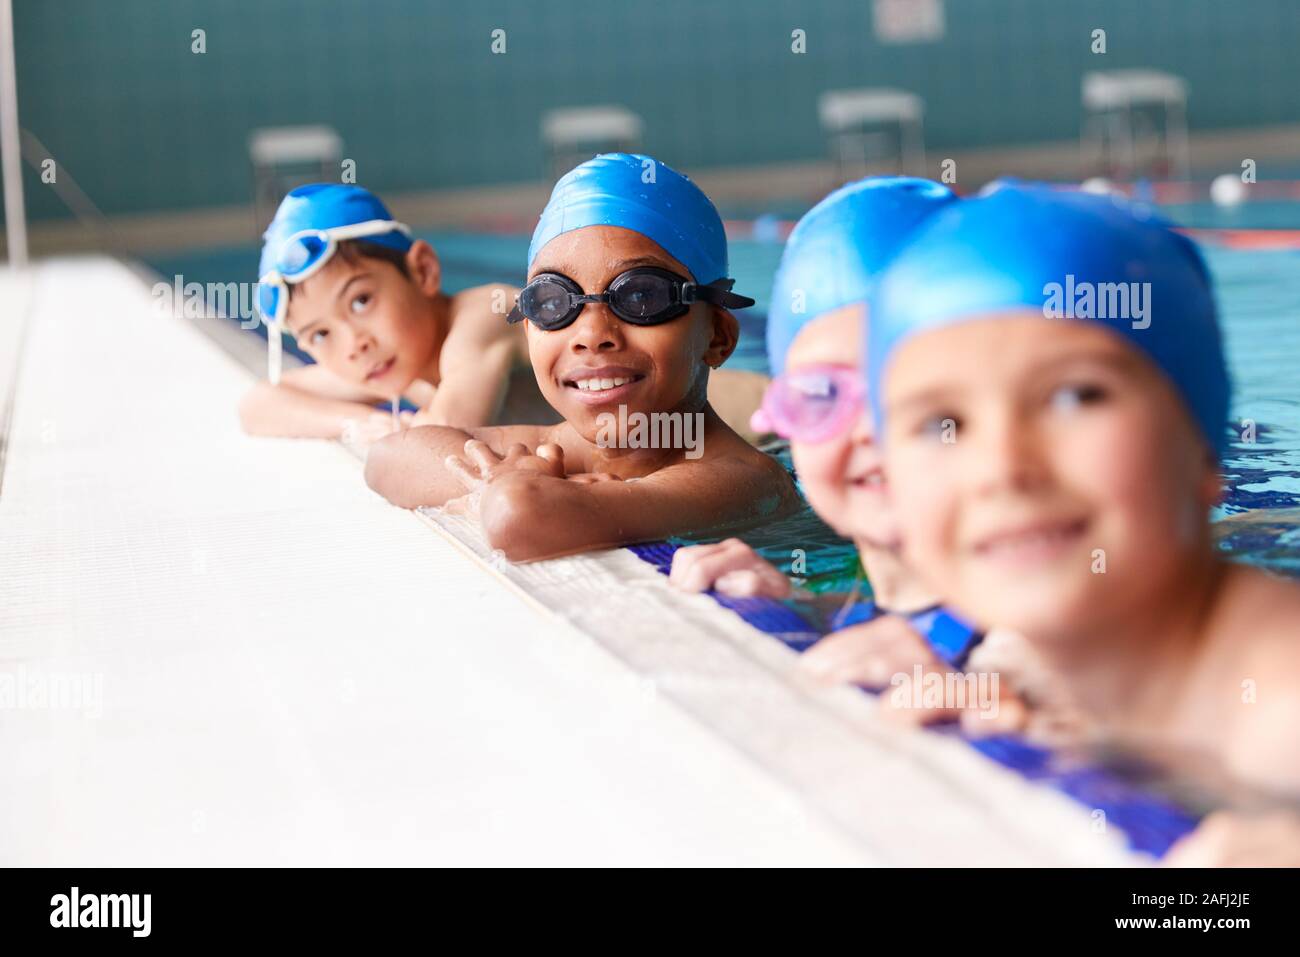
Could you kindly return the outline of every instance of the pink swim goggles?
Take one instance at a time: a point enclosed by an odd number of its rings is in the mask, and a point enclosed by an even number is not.
[[[866,394],[861,371],[853,366],[827,364],[802,367],[779,375],[768,386],[759,409],[751,416],[750,427],[757,433],[774,433],[783,438],[806,443],[820,443],[839,435],[852,426],[864,409]]]

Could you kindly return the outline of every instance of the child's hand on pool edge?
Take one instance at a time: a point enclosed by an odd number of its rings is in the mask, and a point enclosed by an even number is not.
[[[463,456],[449,455],[446,459],[446,466],[461,482],[467,492],[481,488],[501,476],[517,472],[531,472],[561,479],[565,477],[563,450],[559,445],[549,444],[539,445],[535,453],[522,443],[515,443],[508,448],[504,456],[497,455],[485,442],[472,439],[465,443]]]
[[[884,717],[899,724],[921,726],[957,720],[964,734],[974,738],[1024,732],[1030,727],[1031,715],[1029,707],[1016,691],[1004,685],[1000,674],[993,672],[962,671],[944,663],[933,665],[913,664],[911,669],[894,673],[880,698]],[[963,686],[963,700],[948,700],[948,687]],[[940,702],[931,702],[933,689],[944,688]]]
[[[436,387],[424,379],[416,379],[405,389],[405,396],[420,408],[414,415],[413,425],[442,425],[447,423],[436,421],[432,414],[432,406],[437,393]]]
[[[1027,719],[1026,707],[1018,696],[999,682],[977,680],[982,677],[974,673],[959,675],[957,682],[948,681],[948,675],[957,671],[937,657],[924,639],[906,620],[892,614],[832,633],[800,656],[800,666],[820,681],[829,684],[849,683],[872,689],[883,689],[879,698],[885,718],[907,725],[923,725],[955,720],[972,736],[1006,733],[1024,729]],[[976,675],[975,688],[990,691],[987,701],[977,692],[975,700],[951,701],[931,701],[930,687],[946,689],[957,684],[969,689],[971,674]]]
[[[902,672],[910,673],[917,664],[927,669],[940,670],[944,667],[921,635],[903,619],[893,615],[885,615],[873,620],[838,630],[826,636],[802,654],[799,660],[800,665],[807,673],[826,684],[853,684],[869,688],[888,688],[892,676]]]
[[[1254,815],[1220,810],[1206,817],[1192,833],[1180,839],[1168,852],[1161,863],[1166,867],[1300,867],[1300,818],[1290,811],[1277,811]]]
[[[340,438],[346,445],[358,447],[365,449],[375,442],[395,432],[412,426],[413,413],[402,411],[395,418],[391,413],[376,411],[364,416],[345,419],[341,425]]]
[[[682,590],[697,592],[711,589],[730,597],[748,597],[763,596],[781,600],[791,594],[790,580],[748,545],[736,538],[728,538],[722,542],[681,547],[674,553],[669,578],[671,584]]]

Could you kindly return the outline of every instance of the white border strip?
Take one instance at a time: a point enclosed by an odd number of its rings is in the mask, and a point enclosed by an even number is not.
[[[490,552],[475,522],[427,508],[416,513],[486,569],[540,609],[564,619],[639,674],[647,690],[675,703],[801,795],[811,811],[827,818],[881,862],[911,866],[1011,865],[1016,866],[1119,866],[1145,863],[1148,859],[1130,852],[1121,834],[1096,830],[1090,813],[1066,794],[1032,783],[984,757],[962,741],[932,733],[900,729],[877,716],[875,699],[852,688],[824,689],[795,668],[796,653],[706,596],[678,593],[652,565],[625,549],[517,566]]]

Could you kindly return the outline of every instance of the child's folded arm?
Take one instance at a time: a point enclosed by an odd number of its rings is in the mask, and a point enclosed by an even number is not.
[[[732,597],[764,596],[780,599],[791,595],[791,582],[776,566],[761,557],[754,548],[737,538],[731,537],[718,542],[684,546],[674,551],[669,577],[670,583],[683,590],[697,592],[711,589]],[[842,605],[844,599],[840,595],[838,604]]]
[[[243,395],[239,404],[240,421],[244,431],[252,435],[312,438],[341,438],[347,421],[366,417],[376,410],[369,403],[373,400],[363,392],[338,381],[325,370],[314,365],[286,372],[278,386],[263,381],[256,384]]]
[[[525,562],[669,537],[689,532],[696,534],[770,519],[791,505],[777,482],[765,482],[759,470],[735,460],[722,459],[703,467],[693,464],[673,466],[639,480],[584,483],[527,472],[516,472],[501,476],[487,485],[480,503],[480,516],[490,544],[512,561]]]
[[[544,428],[528,426],[492,427],[465,430],[444,426],[422,426],[393,433],[371,446],[366,459],[365,478],[369,487],[397,506],[407,508],[444,505],[448,501],[466,494],[468,490],[458,474],[447,468],[447,457],[463,455],[467,441],[474,439],[482,441],[500,455],[513,443],[523,443],[532,448],[540,442]]]
[[[321,397],[283,386],[273,386],[268,383],[258,383],[243,396],[239,405],[240,423],[246,433],[258,436],[338,439],[344,435],[347,421],[368,418],[375,410],[365,403]]]
[[[455,370],[443,376],[430,407],[422,411],[417,421],[422,424],[453,425],[464,427],[485,426],[495,419],[504,401],[509,384],[513,357],[510,342],[497,342],[482,351],[473,363],[463,363],[456,366]]]

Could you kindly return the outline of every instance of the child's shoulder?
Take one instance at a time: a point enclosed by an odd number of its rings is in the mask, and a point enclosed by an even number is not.
[[[1210,658],[1229,686],[1223,690],[1232,702],[1225,761],[1240,779],[1262,786],[1283,786],[1300,794],[1300,583],[1277,578],[1258,569],[1232,564],[1227,573],[1221,609],[1211,618],[1218,623],[1211,640],[1216,652]]]
[[[724,423],[719,422],[717,428],[706,431],[702,456],[697,460],[700,464],[726,474],[726,480],[738,490],[744,489],[746,494],[778,494],[784,506],[793,506],[800,501],[791,475],[776,458],[753,446]]]
[[[518,291],[508,285],[490,284],[464,290],[451,297],[448,324],[441,351],[440,363],[445,374],[447,369],[465,363],[477,363],[482,370],[491,367],[501,370],[528,365],[528,355],[526,341],[521,327],[507,323],[506,319]]]
[[[1297,700],[1300,700],[1300,583],[1275,576],[1258,568],[1235,563],[1225,563],[1219,594],[1207,616],[1207,659],[1217,662],[1218,666],[1276,674],[1279,668],[1296,672]]]
[[[1243,650],[1272,648],[1276,646],[1290,650],[1300,661],[1300,582],[1279,577],[1256,567],[1226,562],[1225,575],[1219,610],[1224,617],[1224,638]]]
[[[506,322],[506,318],[514,304],[519,289],[507,284],[492,283],[465,289],[450,296],[450,307],[449,322],[451,331],[473,329],[477,333],[496,338],[505,337],[515,330]]]

